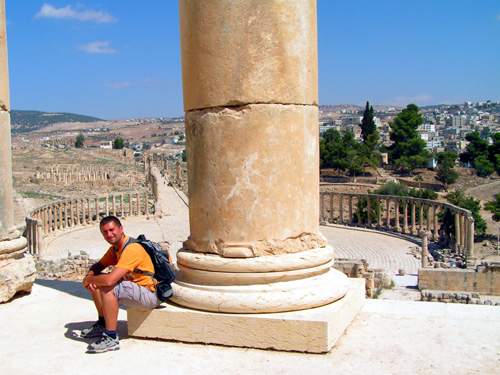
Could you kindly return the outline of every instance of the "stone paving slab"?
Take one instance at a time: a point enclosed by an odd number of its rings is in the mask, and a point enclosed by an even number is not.
[[[334,249],[336,258],[357,259],[363,259],[367,260],[369,267],[375,269],[379,268],[387,270],[389,273],[396,274],[400,268],[405,270],[407,274],[416,275],[421,262],[409,253],[411,247],[417,246],[416,244],[407,240],[379,232],[362,230],[341,226],[321,226],[320,231],[327,239]]]
[[[0,306],[0,321],[4,324],[0,333],[0,373],[25,375],[54,374],[126,374],[138,371],[148,374],[329,374],[497,374],[500,364],[500,307],[404,301],[369,300],[332,351],[326,355],[283,352],[127,338],[126,333],[125,311],[120,311],[121,347],[119,351],[93,355],[85,354],[87,343],[74,336],[75,331],[84,328],[96,317],[92,302],[84,297],[85,292],[79,283],[67,281],[37,281],[31,294]]]

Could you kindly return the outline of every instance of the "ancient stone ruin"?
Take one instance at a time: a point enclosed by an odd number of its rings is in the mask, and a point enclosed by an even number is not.
[[[364,297],[364,282],[349,281],[344,274],[332,268],[333,251],[319,231],[319,166],[317,65],[316,2],[312,0],[268,1],[187,1],[180,1],[181,35],[185,115],[187,140],[190,235],[177,255],[179,273],[172,300],[183,309],[169,304],[167,309],[145,313],[137,310],[129,310],[129,332],[135,336],[167,338],[186,341],[316,352],[328,351],[360,308]],[[318,329],[312,329],[312,321],[319,323]]]
[[[0,302],[5,302],[11,299],[17,292],[30,291],[35,278],[35,265],[32,257],[26,254],[27,241],[16,228],[14,221],[14,207],[12,177],[11,139],[8,63],[6,33],[5,0],[0,0]]]

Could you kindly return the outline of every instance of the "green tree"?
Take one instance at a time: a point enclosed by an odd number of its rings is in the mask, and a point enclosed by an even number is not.
[[[372,105],[371,107],[369,103],[367,100],[361,124],[361,135],[364,143],[365,142],[366,143],[370,135],[372,135],[377,131],[376,126],[374,120],[374,111]]]
[[[362,164],[363,169],[369,166],[376,167],[380,165],[381,157],[379,149],[380,141],[380,136],[374,121],[374,110],[367,101],[361,124],[361,134],[363,142],[360,146],[359,150],[362,157]]]
[[[446,152],[442,152],[437,154],[437,166],[436,179],[442,182],[446,187],[451,184],[455,183],[458,178],[458,174],[454,168],[456,160],[458,156],[455,152],[448,151]]]
[[[432,200],[437,198],[437,193],[432,190],[427,189],[423,189],[409,188],[405,185],[398,182],[389,181],[379,188],[373,192],[376,194],[384,195],[403,196],[408,196],[417,198],[428,199]]]
[[[351,132],[347,132],[341,133],[334,129],[328,129],[324,134],[320,142],[320,155],[321,167],[326,168],[336,168],[344,171],[348,170],[353,158],[359,147]]]
[[[484,206],[485,209],[493,213],[492,218],[492,219],[496,221],[500,221],[500,193],[499,193],[495,195],[495,200],[493,201],[487,202]]]
[[[113,149],[123,149],[124,145],[124,141],[123,138],[119,137],[117,139],[116,137],[114,141],[113,142]]]
[[[488,127],[483,127],[480,132],[480,135],[482,139],[487,140],[491,137],[491,129]]]
[[[466,139],[469,143],[466,148],[464,152],[460,156],[460,161],[466,164],[474,165],[476,159],[481,156],[487,157],[488,145],[487,141],[481,138],[480,133],[476,131],[466,135]]]
[[[486,177],[492,174],[495,170],[493,163],[490,162],[485,155],[481,155],[474,159],[474,167],[478,176],[482,177]]]
[[[376,166],[379,162],[380,156],[377,150],[370,150],[366,144],[358,142],[351,132],[340,132],[334,129],[328,129],[323,135],[320,141],[320,168],[335,168],[347,172],[349,175],[354,176],[362,174],[367,166]]]
[[[488,158],[490,162],[494,165],[496,172],[496,173],[500,175],[500,132],[497,132],[492,135],[493,144],[488,147]]]
[[[463,191],[458,190],[448,194],[446,198],[451,203],[455,205],[468,210],[471,211],[472,215],[474,219],[475,233],[475,238],[484,235],[486,231],[487,225],[483,218],[480,215],[480,201],[473,198],[465,195]],[[454,233],[454,220],[453,216],[449,210],[446,210],[444,219],[443,220],[443,224],[447,233]]]
[[[86,138],[82,135],[84,134],[80,134],[76,137],[74,145],[76,149],[77,148],[83,148],[85,139]]]
[[[390,124],[390,138],[393,142],[388,149],[390,162],[401,173],[411,173],[415,168],[424,167],[429,157],[429,153],[425,148],[425,143],[421,138],[417,130],[419,126],[423,123],[423,117],[418,107],[413,104],[409,104],[403,111],[398,114]]]

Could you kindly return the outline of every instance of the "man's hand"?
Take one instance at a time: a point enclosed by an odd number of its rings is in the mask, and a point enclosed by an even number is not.
[[[116,285],[120,280],[124,278],[126,274],[130,272],[126,269],[119,268],[115,267],[111,273],[105,274],[94,275],[92,271],[89,272],[83,281],[83,285],[86,289],[90,291],[94,291],[102,287],[112,287]]]
[[[90,270],[84,278],[82,282],[84,288],[90,290],[89,287],[90,282],[89,281],[89,276],[93,276],[95,272],[91,271]]]

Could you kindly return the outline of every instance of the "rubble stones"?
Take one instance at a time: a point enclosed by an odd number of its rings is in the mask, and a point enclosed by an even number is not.
[[[500,298],[496,297],[486,296],[482,296],[477,293],[471,292],[453,292],[434,290],[421,290],[421,301],[436,302],[453,303],[472,304],[485,305],[496,306],[500,306]]]
[[[79,255],[68,255],[67,258],[55,261],[53,260],[49,260],[37,259],[36,266],[39,278],[46,279],[61,279],[63,278],[76,279],[82,278],[88,271],[90,266],[98,260],[91,259],[87,253],[82,250]]]
[[[382,269],[369,269],[368,263],[363,259],[359,260],[345,259],[336,258],[333,267],[345,274],[349,277],[354,278],[364,278],[366,281],[365,285],[366,287],[366,296],[371,298],[375,296],[376,290],[383,289],[389,289],[393,287],[392,278]]]

